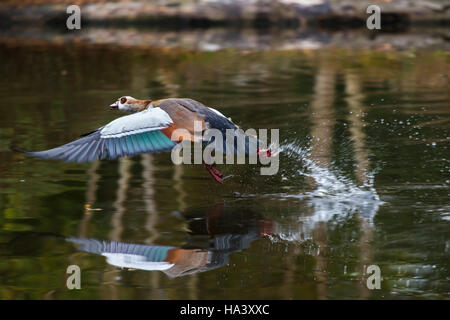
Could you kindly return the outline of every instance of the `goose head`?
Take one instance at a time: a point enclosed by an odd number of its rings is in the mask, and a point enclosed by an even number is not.
[[[131,113],[142,111],[148,108],[151,104],[151,100],[142,100],[136,99],[130,96],[123,96],[118,99],[112,104],[110,106],[111,109],[115,109]]]

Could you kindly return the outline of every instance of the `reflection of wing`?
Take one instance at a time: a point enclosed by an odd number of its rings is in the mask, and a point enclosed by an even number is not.
[[[101,241],[94,239],[72,238],[67,238],[66,241],[78,244],[79,250],[100,255],[105,256],[108,264],[123,268],[137,269],[150,271],[153,270],[158,270],[162,271],[170,277],[177,277],[200,272],[203,272],[221,267],[228,263],[228,255],[233,252],[236,252],[249,247],[251,242],[259,237],[257,234],[252,233],[240,235],[226,234],[213,239],[213,248],[208,250],[194,249],[187,249],[176,247],[153,245],[142,245],[109,241]]]
[[[27,155],[47,159],[56,159],[63,160],[67,162],[74,162],[93,161],[97,159],[114,159],[119,157],[128,156],[144,153],[153,153],[166,151],[170,151],[176,144],[160,131],[160,130],[168,127],[173,121],[166,112],[159,108],[152,108],[133,114],[119,118],[79,139],[53,149],[37,152],[26,152]]]
[[[91,253],[102,255],[106,257],[109,264],[124,268],[129,268],[145,270],[165,270],[170,268],[174,265],[167,260],[169,251],[175,248],[168,246],[146,245],[131,244],[112,241],[100,241],[93,239],[66,238],[67,241],[78,244],[80,250]]]

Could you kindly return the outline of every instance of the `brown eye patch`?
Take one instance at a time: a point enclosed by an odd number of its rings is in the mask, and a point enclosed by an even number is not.
[[[127,102],[127,99],[124,97],[123,96],[120,100],[120,103],[123,104]]]

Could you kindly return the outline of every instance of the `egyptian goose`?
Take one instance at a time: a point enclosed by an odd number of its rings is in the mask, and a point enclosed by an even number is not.
[[[123,96],[113,103],[110,108],[127,112],[131,114],[119,118],[96,130],[84,135],[79,139],[55,148],[37,152],[30,152],[19,150],[30,156],[46,159],[57,159],[69,162],[76,162],[93,161],[97,159],[115,159],[119,157],[131,156],[143,153],[154,153],[171,151],[175,145],[184,140],[197,141],[194,132],[194,120],[201,124],[202,132],[211,128],[220,130],[225,141],[227,129],[232,129],[236,137],[242,132],[231,120],[215,109],[207,107],[197,101],[186,98],[171,98],[154,101],[150,100],[139,100],[129,96]],[[245,154],[249,155],[252,149],[248,146],[252,143],[256,143],[258,147],[255,149],[258,155],[271,157],[270,149],[259,149],[259,140],[252,136],[245,135]],[[203,164],[215,181],[223,183],[222,173],[216,169],[215,164]],[[172,137],[172,133],[177,129],[185,129],[188,134]],[[200,141],[206,146],[214,143],[214,139]],[[226,149],[226,143],[222,143],[223,148]],[[236,144],[234,154],[238,153]]]

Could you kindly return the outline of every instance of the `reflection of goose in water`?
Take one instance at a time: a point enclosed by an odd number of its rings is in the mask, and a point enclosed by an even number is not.
[[[208,250],[200,249],[187,249],[168,246],[150,245],[143,245],[111,241],[101,241],[93,239],[68,238],[67,241],[78,244],[79,250],[100,255],[105,256],[107,263],[118,267],[151,271],[152,270],[158,270],[162,271],[171,277],[177,277],[210,270],[224,266],[228,263],[228,254],[248,248],[251,242],[259,237],[257,234],[247,234],[245,235],[225,235],[214,238],[211,244],[213,248]]]
[[[188,220],[191,236],[187,243],[182,247],[155,245],[145,245],[121,242],[81,238],[66,238],[66,241],[76,244],[81,251],[92,253],[105,256],[108,264],[123,268],[146,270],[159,270],[171,277],[177,277],[210,270],[224,266],[228,263],[228,258],[230,254],[250,247],[251,242],[268,233],[267,221],[259,218],[255,213],[244,209],[239,211],[234,208],[229,208],[218,205],[208,210],[206,219],[198,219],[198,212],[189,212],[183,216]]]

